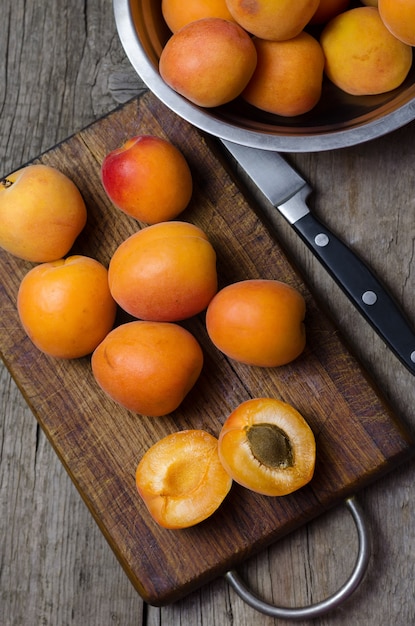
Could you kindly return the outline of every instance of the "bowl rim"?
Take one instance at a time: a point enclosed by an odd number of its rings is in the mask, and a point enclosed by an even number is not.
[[[179,116],[199,129],[215,137],[251,147],[284,152],[315,152],[348,147],[363,143],[387,134],[407,124],[415,119],[415,97],[382,116],[372,119],[370,115],[362,115],[353,127],[331,131],[318,131],[307,136],[301,135],[275,134],[239,127],[225,120],[214,116],[212,110],[202,108],[192,103],[169,87],[163,80],[146,53],[135,27],[131,6],[132,0],[113,0],[113,10],[119,38],[126,54],[132,66],[148,88],[155,94],[158,99]]]

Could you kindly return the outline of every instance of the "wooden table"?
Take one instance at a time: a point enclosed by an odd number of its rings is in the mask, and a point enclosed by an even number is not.
[[[6,369],[1,367],[0,526],[0,602],[3,626],[122,625],[201,624],[205,626],[291,623],[261,615],[246,605],[220,578],[175,605],[159,608],[145,605],[121,569]],[[1,176],[8,173],[139,93],[143,87],[126,59],[116,34],[111,1],[96,0],[46,3],[5,0],[0,24],[1,82],[0,136]],[[315,209],[325,222],[370,263],[405,309],[411,320],[415,320],[414,236],[415,232],[415,123],[386,137],[348,150],[292,156],[315,189]],[[318,625],[349,626],[406,626],[415,620],[415,497],[414,461],[404,464],[358,495],[372,530],[372,558],[365,579],[355,594],[339,609],[313,622]],[[239,570],[255,591],[273,603],[300,606],[323,599],[345,581],[355,560],[356,538],[353,523],[343,507],[339,507],[266,550]],[[397,414],[415,432],[414,380],[360,316],[310,254],[282,222],[281,239],[291,253],[309,285],[333,319],[355,353],[385,393]]]

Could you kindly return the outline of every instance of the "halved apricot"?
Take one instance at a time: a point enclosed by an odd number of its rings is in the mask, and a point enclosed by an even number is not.
[[[218,454],[218,440],[206,431],[190,429],[173,433],[161,439],[148,449],[138,464],[136,472],[136,484],[138,491],[151,515],[158,524],[168,529],[178,529],[192,526],[206,519],[216,511],[231,488],[232,480],[221,464]]]
[[[255,398],[242,403],[230,414],[223,426],[219,436],[219,457],[225,469],[236,482],[253,491],[269,496],[281,496],[289,494],[307,484],[311,479],[314,472],[316,453],[315,439],[312,430],[301,414],[289,404],[274,398]]]

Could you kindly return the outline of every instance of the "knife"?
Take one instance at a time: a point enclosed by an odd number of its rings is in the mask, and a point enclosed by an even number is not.
[[[279,153],[258,148],[253,148],[222,139],[222,143],[268,200],[285,218],[326,269],[357,308],[398,358],[411,372],[415,375],[415,333],[397,303],[365,263],[310,212],[306,202],[312,188],[288,163]]]

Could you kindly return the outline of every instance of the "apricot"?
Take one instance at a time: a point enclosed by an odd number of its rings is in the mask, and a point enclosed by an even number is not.
[[[41,264],[34,267],[22,279],[18,292],[17,307],[20,320],[25,331],[36,347],[43,352],[57,358],[70,359],[85,356],[91,353],[113,327],[116,313],[116,304],[111,295],[108,286],[107,269],[95,259],[79,255],[75,255],[67,258]]]
[[[295,37],[286,41],[273,41],[255,38],[254,42],[257,52],[257,65],[253,75],[247,86],[241,95],[243,99],[255,107],[271,113],[289,117],[306,113],[314,107],[320,99],[322,90],[323,74],[325,61],[323,51],[318,41],[308,33],[303,32]]]
[[[195,104],[204,107],[215,107],[226,103],[237,97],[245,87],[251,77],[256,65],[256,51],[249,35],[238,24],[219,18],[204,18],[188,24],[172,35],[163,49],[159,61],[159,69],[161,77],[171,88]]]
[[[411,46],[415,46],[415,0],[378,0],[378,6],[379,12],[383,22],[391,33],[401,41]]]
[[[121,146],[106,155],[101,166],[101,180],[106,193],[115,206],[132,217],[148,224],[152,224],[176,218],[186,207],[191,200],[193,185],[191,172],[183,153],[170,142],[160,137],[149,135],[139,135],[129,139]]]
[[[260,279],[252,279],[231,284],[219,291],[209,304],[206,314],[206,326],[209,337],[215,346],[230,358],[251,365],[266,367],[276,367],[287,363],[298,357],[304,349],[306,340],[304,321],[305,313],[305,299],[294,287],[280,281]]]
[[[262,39],[273,40],[286,40],[297,36],[309,22],[319,5],[319,0],[276,0],[226,0],[227,6],[235,21],[250,33]]]
[[[324,24],[340,13],[346,10],[350,4],[350,0],[320,0],[319,6],[310,21],[310,24]]]
[[[194,21],[208,17],[213,17],[225,19],[230,21],[234,21],[226,5],[226,0],[186,0],[186,3],[181,0],[162,0],[162,14],[170,30],[174,33],[187,24]]]
[[[205,309],[217,290],[216,253],[203,230],[192,224],[174,221],[149,226],[134,234],[124,241],[114,252],[109,265],[109,285],[113,297],[122,308],[135,317],[146,320],[161,321],[178,321],[194,316]]]
[[[18,170],[0,181],[0,246],[15,256],[33,262],[39,263],[57,260],[66,255],[72,247],[77,237],[84,228],[87,218],[86,206],[80,192],[76,186],[65,174],[50,166],[39,164],[33,164]]]
[[[194,526],[212,515],[222,503],[231,488],[232,480],[221,464],[218,454],[218,439],[205,431],[196,429],[176,432],[161,439],[148,449],[138,464],[136,471],[136,483],[137,489],[149,512],[156,522],[164,528],[179,529]]]
[[[219,436],[219,457],[224,467],[234,481],[249,489],[267,496],[282,496],[290,494],[307,484],[313,478],[316,456],[316,446],[313,432],[304,418],[296,409],[287,403],[273,398],[254,398],[239,405],[226,419]]]
[[[372,95],[387,92],[399,86],[405,79],[410,69],[412,62],[412,48],[392,35],[384,24],[377,9],[373,7],[361,6],[347,11],[337,16],[326,25],[321,35],[320,41],[326,58],[325,71],[329,79],[339,88],[352,95]]]
[[[92,355],[91,362],[94,377],[101,389],[117,403],[133,412],[153,417],[160,417],[173,411],[178,407],[197,380],[201,372],[203,364],[203,352],[198,342],[190,332],[176,324],[160,322],[137,321],[123,324],[113,329],[96,348]]]

